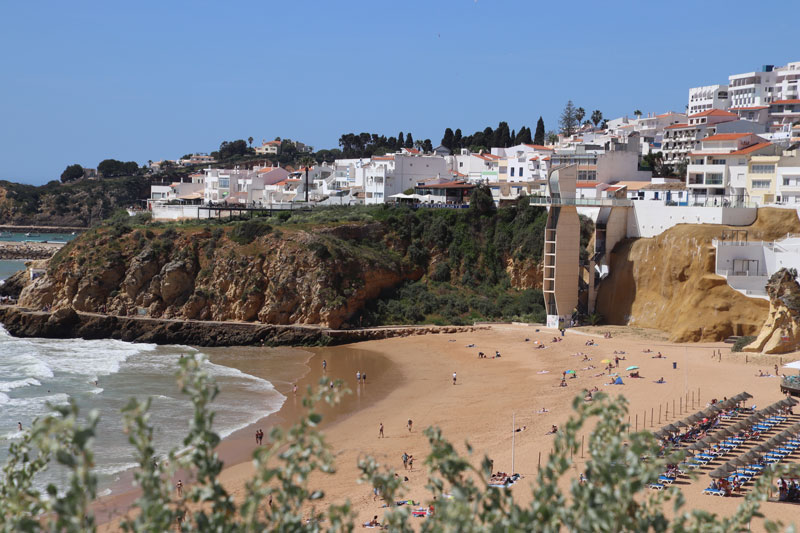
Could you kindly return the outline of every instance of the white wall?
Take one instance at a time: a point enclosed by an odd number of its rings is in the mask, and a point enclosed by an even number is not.
[[[629,211],[627,237],[653,237],[678,224],[723,224],[737,226],[751,225],[757,217],[757,208],[690,207],[686,206],[666,206],[660,201],[637,200],[633,202],[633,206]]]
[[[186,205],[154,205],[152,208],[152,215],[154,220],[175,220],[191,218],[198,218],[198,206]],[[209,211],[204,211],[200,214],[202,218],[208,218]]]

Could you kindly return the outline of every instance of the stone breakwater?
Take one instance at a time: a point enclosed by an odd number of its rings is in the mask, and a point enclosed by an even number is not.
[[[22,260],[49,259],[64,245],[57,243],[46,243],[16,242],[2,241],[0,244],[0,260]]]
[[[59,309],[53,312],[34,311],[14,306],[0,306],[0,321],[12,336],[24,337],[103,339],[109,338],[132,342],[163,344],[182,344],[198,346],[237,346],[241,345],[296,346],[335,345],[394,337],[428,334],[448,334],[488,329],[488,326],[410,326],[339,330],[316,326],[296,325],[273,325],[257,323],[158,319],[142,317],[128,317],[77,312],[70,308]]]

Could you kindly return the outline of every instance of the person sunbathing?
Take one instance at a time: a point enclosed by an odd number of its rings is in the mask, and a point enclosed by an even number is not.
[[[549,411],[548,409],[543,407],[537,412],[540,414],[548,413]]]
[[[544,349],[546,346],[543,344],[539,344],[537,347],[537,349]]]
[[[643,353],[652,353],[652,350],[648,348],[648,349],[643,350]]]
[[[550,431],[545,434],[547,435],[553,434],[557,433],[558,429],[556,425],[552,425],[552,427]]]
[[[660,378],[660,379],[655,382],[661,384],[665,383],[665,381],[663,377]]]

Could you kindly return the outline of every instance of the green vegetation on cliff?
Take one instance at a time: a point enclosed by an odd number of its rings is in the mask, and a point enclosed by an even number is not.
[[[254,320],[274,324],[311,323],[340,327],[414,323],[461,324],[484,320],[544,321],[540,268],[546,211],[523,200],[516,205],[495,210],[487,191],[482,190],[474,195],[469,210],[416,210],[386,206],[325,208],[249,220],[155,223],[118,212],[103,227],[90,231],[60,251],[50,263],[47,282],[22,294],[28,306],[72,307],[88,311],[102,309],[118,314],[143,313],[157,317],[214,320]]]

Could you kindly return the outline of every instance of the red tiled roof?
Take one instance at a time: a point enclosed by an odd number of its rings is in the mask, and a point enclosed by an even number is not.
[[[749,107],[742,107],[730,108],[731,111],[750,110],[757,110],[766,109],[770,107],[768,106],[751,106]]]
[[[716,153],[694,152],[689,153],[690,156],[728,156],[745,155],[767,147],[773,144],[768,142],[763,142],[752,145],[742,149],[726,153]]]
[[[394,156],[374,156],[373,155],[372,160],[394,160]]]
[[[716,109],[712,109],[695,114],[688,116],[691,118],[697,117],[712,116],[735,117],[739,117],[734,113],[730,113],[732,112]]]
[[[404,148],[405,151],[412,154],[418,154],[420,153],[419,150],[411,148]]]
[[[579,188],[593,188],[598,187],[596,186],[600,184],[600,182],[590,181],[577,181],[576,183],[576,187]]]
[[[675,129],[689,127],[689,124],[683,123],[678,123],[680,124],[675,124],[665,127],[665,129]]]
[[[751,133],[726,133],[724,134],[719,134],[713,135],[700,140],[704,142],[713,141],[725,141],[736,140],[753,134]]]
[[[280,145],[282,141],[277,141],[273,140],[275,141],[269,141],[264,144],[268,145]]]
[[[796,104],[800,104],[800,99],[788,99],[784,100],[781,100],[772,102],[770,105],[777,105]]]

